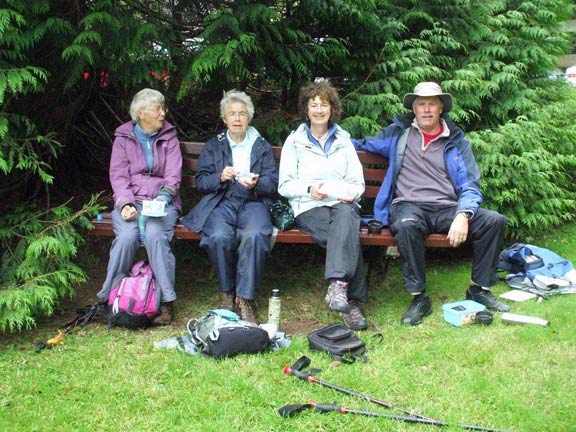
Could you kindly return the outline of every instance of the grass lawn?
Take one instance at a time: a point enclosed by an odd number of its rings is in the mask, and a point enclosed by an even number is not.
[[[244,356],[219,361],[168,350],[155,350],[152,342],[183,333],[186,319],[203,315],[217,300],[216,284],[202,251],[180,244],[177,322],[169,328],[134,331],[107,328],[99,322],[70,333],[60,346],[36,354],[33,343],[52,337],[64,316],[57,317],[32,332],[4,336],[0,343],[0,431],[70,431],[87,430],[110,431],[358,431],[387,430],[416,432],[438,430],[435,426],[404,423],[391,419],[306,411],[293,418],[281,418],[277,410],[284,405],[310,402],[335,403],[348,408],[394,414],[402,414],[284,374],[281,370],[304,354],[312,359],[312,367],[323,369],[318,378],[451,424],[441,430],[458,431],[462,423],[513,431],[576,431],[576,295],[557,296],[543,302],[511,303],[512,312],[542,317],[550,321],[549,327],[506,325],[497,314],[491,326],[454,327],[444,321],[441,304],[462,300],[469,280],[470,256],[464,251],[437,252],[429,260],[428,279],[434,312],[418,327],[403,327],[398,323],[410,300],[402,287],[399,262],[393,262],[386,278],[376,272],[370,284],[371,303],[364,308],[371,327],[367,331],[358,333],[368,344],[369,362],[332,367],[329,356],[307,350],[306,332],[340,319],[325,308],[322,257],[314,247],[282,245],[273,252],[258,301],[261,319],[265,317],[268,292],[278,286],[282,291],[284,328],[293,336],[290,348],[270,353]],[[532,243],[549,248],[576,263],[576,225],[570,225],[550,234],[543,235]],[[92,254],[92,267],[104,268],[108,243],[103,243],[102,252]],[[496,296],[509,289],[501,282],[494,289]],[[100,281],[92,281],[91,295]],[[382,333],[383,342],[372,335]]]

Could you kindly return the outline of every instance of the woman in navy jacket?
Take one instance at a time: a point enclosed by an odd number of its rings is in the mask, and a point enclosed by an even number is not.
[[[208,141],[201,152],[195,177],[197,189],[205,195],[183,220],[184,226],[196,232],[202,232],[200,246],[206,249],[218,279],[221,293],[221,307],[236,310],[243,319],[255,322],[254,300],[261,281],[265,261],[270,251],[270,240],[273,230],[269,209],[277,190],[278,182],[278,172],[271,145],[249,124],[254,114],[254,107],[250,97],[243,92],[232,90],[226,92],[220,104],[221,117],[227,129]]]

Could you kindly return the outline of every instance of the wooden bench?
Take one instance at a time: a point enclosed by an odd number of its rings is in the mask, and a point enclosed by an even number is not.
[[[372,212],[372,203],[377,194],[386,172],[387,166],[387,160],[381,156],[371,153],[359,151],[358,156],[364,168],[364,175],[366,186],[363,200],[370,200],[368,207],[365,211]],[[199,155],[203,147],[203,143],[191,142],[182,142],[181,147],[183,158],[183,172],[181,186],[183,191],[189,188],[195,188],[194,174],[197,167]],[[360,231],[361,245],[385,247],[395,246],[396,242],[390,230],[386,228],[379,234],[368,234],[367,226],[363,226]],[[284,231],[279,231],[275,243],[314,244],[313,240],[309,235],[295,229]],[[93,220],[94,228],[88,233],[96,236],[113,236],[112,224],[110,213],[103,213],[101,221]],[[174,235],[176,239],[189,240],[200,240],[201,234],[190,231],[180,222],[176,225]],[[426,239],[426,247],[445,248],[450,247],[446,235],[432,234]],[[281,154],[281,147],[273,147],[275,157],[279,162]],[[371,263],[379,253],[372,251],[369,261],[369,276],[371,272]],[[383,264],[387,267],[388,261]],[[184,209],[185,213],[190,209]]]

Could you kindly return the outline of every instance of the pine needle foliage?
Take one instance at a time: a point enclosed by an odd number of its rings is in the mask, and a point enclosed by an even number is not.
[[[73,30],[60,46],[63,64],[67,70],[63,87],[69,90],[81,80],[85,71],[97,76],[101,73],[114,77],[117,83],[122,83],[123,88],[128,88],[135,84],[152,86],[156,84],[151,72],[171,69],[171,64],[164,41],[169,41],[168,32],[164,27],[148,20],[143,14],[145,11],[136,10],[126,3],[107,0],[100,0],[86,3],[78,17],[78,23],[70,22]]]
[[[576,103],[571,97],[561,102],[555,103],[494,129],[470,134],[480,168],[483,176],[482,185],[487,206],[497,209],[506,215],[509,221],[510,233],[515,238],[529,240],[537,233],[575,219],[576,197],[576,118]]]
[[[98,197],[94,196],[79,211],[73,211],[64,204],[43,212],[33,205],[24,205],[16,207],[13,212],[0,216],[0,245],[3,252],[0,270],[0,331],[13,331],[30,328],[35,324],[37,318],[51,315],[55,307],[62,298],[73,295],[75,285],[86,280],[85,272],[73,262],[83,241],[80,231],[91,228],[90,216],[94,216],[99,207],[97,203]]]
[[[290,14],[294,6],[291,1],[284,5],[280,2],[261,2],[237,1],[228,6],[217,9],[206,18],[204,31],[198,35],[197,56],[192,60],[185,76],[185,82],[178,95],[182,97],[191,91],[192,85],[199,82],[205,85],[217,80],[223,85],[241,83],[243,88],[254,79],[259,83],[271,82],[280,88],[309,79],[311,68],[318,64],[342,57],[348,53],[347,47],[337,38],[328,36],[316,38],[303,29],[293,25]],[[307,2],[307,7],[313,7],[312,2]]]
[[[48,186],[53,182],[51,163],[58,155],[62,147],[54,132],[41,133],[33,120],[20,112],[20,100],[29,97],[33,97],[43,91],[49,76],[47,70],[34,64],[31,53],[51,31],[66,32],[70,28],[59,19],[47,19],[41,23],[36,20],[38,16],[46,13],[49,9],[49,1],[35,1],[29,2],[11,1],[8,8],[0,8],[0,171],[2,202],[0,206],[0,331],[13,331],[32,327],[38,317],[51,314],[57,302],[65,296],[74,293],[74,284],[86,279],[84,273],[73,261],[82,239],[78,229],[87,229],[90,225],[88,217],[98,210],[95,196],[81,210],[74,212],[64,204],[44,211],[36,205],[12,199],[22,191],[29,193],[41,184]]]
[[[45,156],[54,156],[59,145],[50,134],[43,136],[38,134],[35,124],[27,117],[10,111],[10,105],[21,97],[42,91],[43,86],[47,79],[47,71],[39,67],[26,64],[28,59],[24,54],[25,50],[34,44],[39,38],[42,31],[30,31],[26,29],[26,20],[19,10],[25,7],[24,2],[13,2],[19,9],[0,9],[0,173],[7,175],[17,170],[39,176],[44,182],[49,183],[52,179]],[[43,10],[46,2],[33,2],[32,9]]]
[[[379,3],[375,12],[384,20],[397,22],[399,31],[387,38],[384,52],[369,78],[370,86],[365,83],[354,90],[346,107],[361,116],[372,118],[371,102],[364,99],[380,92],[402,95],[412,90],[417,82],[427,80],[439,81],[444,89],[455,95],[455,107],[451,116],[469,131],[497,126],[554,99],[542,97],[538,90],[550,87],[549,80],[545,79],[558,62],[559,57],[569,49],[568,37],[560,31],[560,24],[569,19],[574,13],[572,2],[566,1],[535,0],[530,2],[498,1],[479,2],[464,0],[439,1],[424,1]],[[394,104],[378,108],[380,121],[386,124],[402,107],[398,98]],[[374,129],[364,130],[357,120],[350,120],[348,127],[363,134],[374,134]]]

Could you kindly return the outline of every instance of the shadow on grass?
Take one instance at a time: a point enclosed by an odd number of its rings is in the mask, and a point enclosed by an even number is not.
[[[324,301],[327,284],[324,279],[324,269],[325,251],[316,245],[276,244],[267,263],[256,303],[259,322],[267,321],[268,298],[272,289],[279,289],[282,297],[282,328],[288,335],[304,335],[322,326],[342,321],[338,313],[329,311]],[[210,309],[218,306],[219,298],[218,283],[206,253],[196,242],[177,241],[174,245],[174,252],[177,258],[176,288],[178,297],[175,307],[175,319],[170,328],[183,330],[188,319],[202,316]],[[76,317],[76,309],[95,303],[98,292],[105,277],[106,267],[111,239],[88,237],[79,257],[79,264],[87,273],[87,281],[77,287],[73,298],[63,300],[56,308],[53,316],[39,319],[36,328],[3,337],[6,341],[37,339],[54,333],[57,328]],[[372,329],[377,330],[385,323],[396,323],[411,299],[403,289],[400,258],[391,258],[388,272],[384,274],[381,264],[377,262],[372,273],[369,288],[369,303],[362,307]],[[460,299],[455,293],[450,293],[450,286],[457,284],[464,288],[467,280],[458,276],[469,266],[470,250],[465,248],[455,249],[429,249],[428,254],[429,282],[433,299],[444,302]],[[145,258],[145,250],[139,249],[136,259]],[[458,269],[456,282],[452,282],[454,268]],[[368,258],[368,249],[364,248],[365,262]]]

